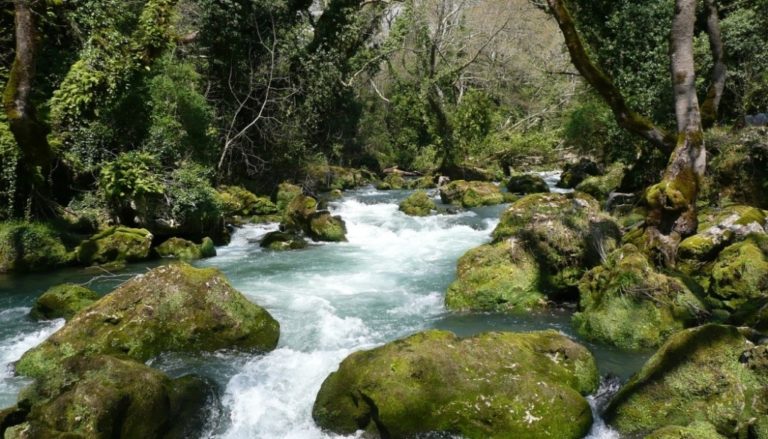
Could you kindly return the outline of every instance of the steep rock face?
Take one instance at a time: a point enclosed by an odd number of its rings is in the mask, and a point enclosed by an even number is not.
[[[69,264],[73,259],[73,254],[67,250],[60,236],[50,227],[44,224],[9,222],[11,223],[0,223],[0,273],[19,272],[32,272],[48,270]]]
[[[116,355],[143,362],[163,352],[176,351],[213,351],[224,348],[230,348],[267,351],[275,348],[279,335],[279,325],[266,310],[252,303],[230,285],[223,275],[214,268],[198,269],[182,263],[157,268],[144,275],[137,276],[73,317],[65,326],[37,347],[25,353],[16,366],[17,373],[35,378],[56,374],[64,359],[76,355],[94,355],[99,354]]]
[[[76,250],[77,259],[79,263],[86,265],[97,264],[103,264],[116,261],[127,262],[143,261],[149,257],[153,236],[148,230],[123,227],[112,227],[81,243]]]
[[[587,270],[599,264],[602,258],[616,248],[620,235],[618,226],[613,218],[601,212],[598,203],[588,195],[578,193],[566,195],[553,193],[529,195],[512,204],[503,214],[493,234],[495,242],[514,237],[535,258],[541,274],[540,287],[555,299],[558,294],[572,295],[582,276]]]
[[[573,316],[573,323],[578,332],[587,338],[628,350],[634,350],[658,347],[670,335],[696,322],[697,317],[705,312],[705,305],[679,280],[656,271],[646,256],[630,243],[610,254],[604,263],[586,273],[579,283],[580,299],[580,311]]]
[[[595,390],[599,380],[594,360],[588,350],[555,331],[527,333],[486,333],[463,340],[446,331],[427,331],[393,342],[372,350],[354,353],[345,359],[337,370],[325,380],[318,394],[313,410],[313,418],[321,427],[340,434],[351,434],[360,429],[379,437],[403,438],[434,431],[458,434],[468,438],[582,438],[588,431],[592,421],[590,408],[583,396]]]
[[[53,319],[60,318],[69,319],[78,312],[95,302],[100,297],[97,293],[85,287],[75,284],[62,284],[50,288],[37,299],[30,313],[33,318],[44,319]]]
[[[622,433],[631,437],[640,436],[668,426],[689,426],[696,421],[710,423],[719,435],[729,438],[751,437],[764,438],[768,432],[768,348],[764,345],[756,345],[749,330],[719,325],[706,325],[700,327],[684,330],[673,335],[628,383],[624,385],[608,407],[605,415],[608,421]]]
[[[434,202],[425,191],[419,190],[416,191],[400,203],[399,210],[408,215],[413,216],[428,216],[432,211],[436,209],[436,206]]]
[[[452,204],[468,208],[490,205],[497,205],[505,202],[505,199],[498,186],[492,183],[479,181],[473,181],[457,180],[449,183],[440,188],[440,196],[443,202],[447,204]]]
[[[508,239],[498,243],[485,245],[472,249],[459,259],[457,270],[457,279],[448,288],[445,299],[446,307],[451,310],[466,311],[520,312],[545,307],[547,303],[547,297],[539,289],[539,271],[535,260],[515,239]]]
[[[197,429],[195,412],[199,411],[211,396],[210,388],[202,381],[190,376],[173,380],[164,374],[135,361],[125,360],[109,356],[98,355],[94,356],[75,356],[64,359],[58,374],[41,378],[22,392],[19,403],[15,410],[20,413],[16,422],[10,422],[4,436],[9,439],[36,438],[81,438],[106,439],[118,437],[127,438],[181,438],[193,433]]]

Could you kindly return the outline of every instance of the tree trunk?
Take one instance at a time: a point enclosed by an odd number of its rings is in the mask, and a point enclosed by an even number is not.
[[[647,190],[646,199],[650,208],[647,219],[648,232],[652,247],[660,251],[667,264],[673,265],[677,247],[681,240],[695,233],[698,225],[695,206],[706,164],[706,152],[703,137],[701,114],[696,92],[693,47],[694,26],[696,19],[696,0],[677,0],[670,39],[671,69],[674,91],[678,136],[677,143],[661,181]]]
[[[711,127],[717,120],[720,103],[725,86],[727,72],[724,57],[724,45],[723,43],[716,0],[705,0],[704,4],[706,9],[707,21],[707,30],[713,61],[713,66],[711,74],[711,83],[705,101],[701,104],[702,124],[705,128]]]
[[[37,17],[44,13],[45,3],[41,0],[15,0],[15,56],[3,97],[3,105],[9,125],[19,147],[20,157],[17,168],[18,184],[18,197],[17,208],[31,207],[34,213],[40,213],[39,202],[48,196],[50,189],[46,179],[50,172],[53,155],[47,140],[47,128],[37,120],[35,109],[31,99],[38,47],[40,38],[37,28]]]

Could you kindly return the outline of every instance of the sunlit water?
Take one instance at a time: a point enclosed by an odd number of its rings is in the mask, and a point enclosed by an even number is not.
[[[258,240],[277,225],[247,226],[236,232],[230,245],[218,249],[219,255],[198,264],[221,268],[235,287],[255,302],[267,308],[282,325],[279,348],[263,356],[221,352],[191,357],[168,355],[149,362],[173,376],[194,372],[205,376],[220,386],[221,406],[212,408],[205,437],[226,438],[286,438],[307,439],[333,437],[321,432],[311,420],[311,408],[321,383],[350,352],[373,347],[430,327],[451,330],[462,336],[489,330],[528,331],[553,327],[571,335],[568,311],[558,311],[522,316],[450,314],[443,307],[443,292],[455,276],[456,261],[467,250],[488,241],[504,205],[415,219],[398,212],[397,204],[408,192],[383,192],[367,189],[348,193],[343,199],[330,205],[331,210],[345,219],[348,230],[346,243],[322,244],[292,252],[270,252],[259,249]],[[81,271],[67,271],[54,275],[18,278],[0,278],[0,305],[0,341],[3,372],[0,376],[0,406],[11,405],[24,381],[12,376],[9,364],[62,325],[61,321],[35,323],[26,317],[31,302],[48,286],[65,281],[81,281],[94,277]],[[597,357],[602,373],[625,378],[639,367],[646,356],[626,354],[587,344]],[[598,420],[590,438],[610,439],[619,437]],[[102,278],[94,286],[104,292],[125,278]],[[133,266],[133,272],[145,271],[147,266]]]

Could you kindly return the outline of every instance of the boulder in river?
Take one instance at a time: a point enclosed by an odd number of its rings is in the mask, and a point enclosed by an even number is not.
[[[320,211],[312,214],[308,221],[308,234],[314,241],[337,242],[346,241],[346,232],[347,234],[346,224],[340,216],[334,216],[328,211]]]
[[[280,184],[279,183],[275,198],[275,203],[279,211],[283,211],[294,198],[299,195],[303,194],[302,188],[298,186],[287,182],[284,182]]]
[[[267,249],[277,251],[292,250],[306,248],[308,243],[299,234],[288,232],[274,231],[268,233],[261,239],[260,244],[261,247]]]
[[[16,365],[17,373],[35,378],[42,377],[57,372],[65,358],[82,354],[98,354],[117,355],[139,361],[145,361],[165,352],[213,351],[226,348],[265,351],[275,349],[279,336],[279,324],[267,311],[251,302],[231,286],[221,272],[213,268],[194,268],[182,262],[156,268],[132,279],[76,315],[61,329],[38,346],[25,353]]]
[[[555,300],[561,295],[566,298],[574,294],[579,281],[585,272],[600,263],[602,259],[616,247],[620,237],[619,227],[614,219],[601,211],[599,205],[591,196],[579,193],[567,194],[548,193],[528,195],[512,204],[502,215],[499,223],[493,233],[495,243],[514,237],[535,259],[540,271],[540,288]]]
[[[194,260],[216,256],[216,250],[213,242],[209,237],[204,238],[201,244],[196,244],[192,242],[178,237],[174,237],[167,240],[155,248],[156,253],[161,257],[176,258],[184,260]]]
[[[706,307],[680,280],[658,272],[644,254],[631,244],[627,244],[611,253],[602,264],[586,273],[579,283],[580,299],[580,311],[573,316],[573,324],[577,331],[586,338],[628,350],[638,350],[658,347],[672,334],[697,322],[697,317],[706,314]]]
[[[45,271],[69,264],[73,259],[73,255],[66,247],[60,235],[52,228],[45,224],[37,223],[5,222],[0,224],[0,273]]]
[[[489,182],[473,181],[457,180],[440,187],[440,195],[444,204],[452,204],[468,208],[490,205],[497,205],[506,201],[497,185]]]
[[[283,217],[281,223],[281,230],[292,232],[307,232],[309,223],[311,217],[318,209],[318,201],[312,197],[305,195],[296,195],[286,207],[283,213]]]
[[[67,283],[52,287],[40,296],[35,302],[30,313],[33,318],[42,319],[53,319],[60,318],[69,319],[78,312],[90,305],[99,299],[99,295],[95,292],[81,285]]]
[[[148,259],[153,238],[152,234],[147,230],[116,226],[107,229],[82,242],[76,249],[77,260],[83,265],[104,264],[115,261],[132,262]]]
[[[592,423],[591,409],[584,396],[594,391],[598,383],[598,374],[594,359],[587,349],[554,330],[528,333],[487,333],[462,339],[449,332],[432,330],[416,334],[371,350],[352,353],[323,383],[313,407],[313,418],[321,428],[340,434],[351,434],[360,429],[374,436],[392,438],[416,437],[429,432],[445,432],[469,438],[582,438],[589,430]]]
[[[408,183],[402,175],[395,173],[388,175],[382,180],[376,184],[376,189],[381,190],[400,190],[404,189],[408,187]]]
[[[521,194],[546,193],[551,192],[545,180],[538,175],[532,174],[518,174],[516,175],[512,175],[508,181],[507,185],[507,189],[510,193]]]
[[[410,216],[428,216],[432,211],[436,209],[436,205],[429,195],[423,190],[416,191],[400,203],[399,210]]]
[[[445,299],[446,307],[452,311],[517,312],[546,307],[548,297],[539,290],[539,271],[535,259],[512,237],[499,243],[483,245],[470,250],[458,260],[457,279],[448,288]]]
[[[38,438],[87,438],[91,439],[132,438],[152,439],[189,437],[199,432],[200,420],[196,415],[213,396],[208,384],[193,376],[171,379],[161,372],[150,368],[141,363],[105,355],[87,356],[78,355],[65,359],[56,375],[43,377],[22,392],[16,409],[17,417],[7,424],[4,438],[9,439]]]
[[[256,216],[273,215],[278,213],[278,207],[269,198],[262,196],[258,196],[244,188],[237,186],[220,186],[218,190],[219,201],[222,206],[222,212],[227,219],[236,216],[246,217],[249,216]]]
[[[689,426],[695,422],[708,422],[720,435],[730,438],[765,438],[768,433],[768,346],[755,343],[757,337],[749,329],[718,325],[706,325],[681,331],[673,335],[620,390],[606,409],[605,417],[619,432],[629,437],[638,437],[669,426]]]

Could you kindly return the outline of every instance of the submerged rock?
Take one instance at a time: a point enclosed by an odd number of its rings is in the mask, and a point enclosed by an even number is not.
[[[599,264],[603,257],[616,248],[620,235],[618,226],[613,218],[601,212],[598,204],[592,197],[580,193],[564,195],[564,194],[531,194],[512,204],[502,215],[499,223],[493,233],[495,243],[510,238],[515,238],[536,260],[540,273],[540,287],[551,297],[557,299],[559,295],[572,295],[582,276],[589,269]]]
[[[698,316],[706,313],[705,307],[681,280],[657,272],[647,257],[630,243],[609,255],[604,263],[586,273],[579,283],[580,299],[580,311],[573,315],[573,325],[579,333],[586,338],[628,350],[636,350],[658,347],[672,334],[696,322]]]
[[[288,232],[274,231],[275,232],[270,232],[265,235],[260,242],[260,246],[267,249],[277,251],[300,249],[307,247],[307,241],[297,234]]]
[[[94,356],[73,356],[62,362],[58,375],[43,377],[22,392],[19,407],[22,413],[5,432],[6,439],[36,438],[80,438],[107,439],[119,437],[151,439],[188,437],[195,434],[195,414],[207,403],[212,394],[206,383],[194,377],[184,377],[173,380],[164,374],[137,362],[108,356],[98,355]]]
[[[177,258],[184,260],[194,260],[216,256],[216,250],[213,242],[209,237],[204,238],[201,244],[195,244],[195,243],[178,237],[174,237],[167,240],[155,248],[156,253],[161,257]]]
[[[510,193],[521,194],[546,193],[551,192],[546,182],[542,177],[532,174],[520,174],[511,176],[507,184],[507,189]]]
[[[60,318],[69,319],[78,312],[90,305],[99,299],[99,295],[95,292],[85,287],[75,284],[62,284],[50,288],[38,298],[33,306],[30,314],[33,318],[42,319],[53,319]]]
[[[443,203],[458,205],[467,208],[477,207],[487,205],[496,205],[505,202],[505,199],[497,185],[488,182],[457,180],[440,187],[440,195]]]
[[[147,229],[136,229],[118,226],[110,228],[82,242],[76,249],[77,260],[82,264],[88,265],[97,264],[103,264],[115,261],[133,262],[148,259],[152,242],[153,236]]]
[[[412,194],[400,203],[399,210],[408,215],[413,216],[428,216],[431,212],[437,208],[436,205],[429,195],[424,191],[419,190]]]
[[[61,329],[35,348],[25,353],[16,365],[16,371],[22,375],[37,378],[56,373],[65,358],[82,354],[101,354],[116,355],[143,362],[164,352],[213,351],[226,348],[266,351],[275,348],[279,335],[279,325],[266,310],[252,303],[230,285],[224,276],[214,268],[197,269],[183,263],[159,267],[132,279],[75,316]]]
[[[379,437],[398,438],[413,437],[430,432],[447,432],[469,438],[581,438],[588,432],[592,422],[590,407],[583,396],[595,390],[599,381],[594,359],[587,349],[554,330],[528,333],[487,333],[464,339],[445,331],[430,331],[419,333],[372,350],[353,353],[323,383],[313,407],[313,417],[319,426],[339,434],[352,434],[359,429]]]
[[[0,224],[0,273],[45,271],[69,264],[73,259],[73,254],[68,251],[59,234],[48,225],[37,223],[8,222]]]
[[[539,271],[535,259],[513,238],[498,243],[485,245],[472,249],[459,259],[457,271],[457,278],[448,288],[445,299],[446,307],[451,310],[469,311],[517,312],[546,307],[547,297],[539,289]]]
[[[638,437],[669,426],[689,426],[696,421],[710,423],[719,434],[728,438],[746,437],[763,438],[768,431],[768,351],[764,345],[755,345],[747,331],[730,326],[706,325],[677,332],[653,355],[638,373],[623,386],[607,408],[605,417],[618,431],[630,437]]]

